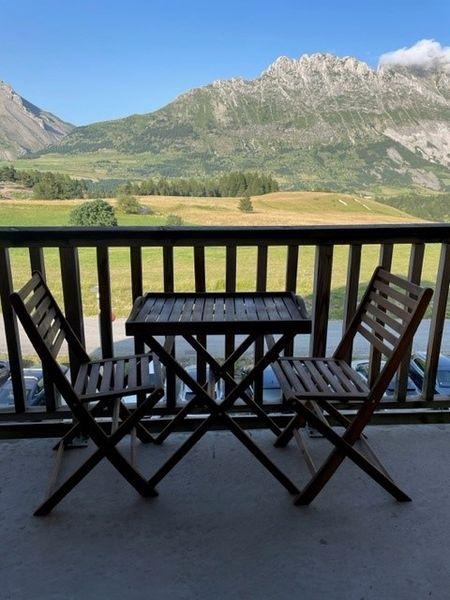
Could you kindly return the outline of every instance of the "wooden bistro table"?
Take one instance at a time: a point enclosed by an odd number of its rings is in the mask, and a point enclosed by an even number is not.
[[[212,426],[218,423],[229,429],[291,494],[300,493],[292,481],[280,470],[247,434],[230,414],[236,401],[240,399],[278,436],[281,430],[260,405],[256,402],[249,391],[250,387],[269,365],[290,345],[297,334],[307,334],[311,332],[311,322],[307,317],[303,302],[290,292],[240,292],[236,293],[148,293],[136,300],[130,315],[126,322],[126,334],[146,343],[159,360],[193,391],[195,395],[191,401],[184,405],[158,436],[156,442],[161,443],[183,420],[195,406],[206,407],[208,415],[156,473],[149,480],[150,487],[154,488],[187,453]],[[193,378],[177,360],[167,345],[159,342],[156,336],[162,336],[167,339],[182,336],[204,362],[209,365],[208,381],[203,386]],[[199,340],[204,340],[207,335],[245,335],[244,341],[220,364]],[[239,383],[232,375],[235,363],[252,344],[262,338],[264,349],[262,356]],[[227,385],[225,398],[219,402],[215,397],[215,383],[222,378]]]

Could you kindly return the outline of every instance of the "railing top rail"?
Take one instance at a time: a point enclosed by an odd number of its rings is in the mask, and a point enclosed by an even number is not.
[[[221,226],[175,227],[9,227],[0,227],[0,247],[19,247],[42,246],[55,247],[74,246],[97,246],[101,245],[116,246],[164,246],[205,245],[213,246],[232,245],[261,245],[266,244],[277,245],[298,244],[303,245],[369,243],[450,243],[450,223],[419,223],[414,224],[310,226],[297,227],[291,226],[257,227]]]

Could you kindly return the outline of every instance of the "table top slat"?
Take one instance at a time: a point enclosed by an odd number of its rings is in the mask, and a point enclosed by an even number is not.
[[[144,316],[144,319],[146,322],[151,321],[157,321],[158,318],[164,306],[165,300],[164,298],[158,297],[160,298],[156,298],[155,302],[151,308],[151,309],[146,312]]]
[[[205,303],[205,299],[200,297],[195,300],[195,302],[193,310],[191,314],[191,322],[193,321],[200,322],[202,321],[204,305]]]
[[[205,303],[203,313],[203,319],[206,321],[210,321],[214,320],[215,298],[216,297],[205,298]]]
[[[280,318],[288,320],[287,319],[291,318],[291,316],[282,298],[274,297],[273,296],[273,300]]]

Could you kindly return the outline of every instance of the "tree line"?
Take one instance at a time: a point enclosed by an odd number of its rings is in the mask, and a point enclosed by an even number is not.
[[[260,195],[279,190],[278,182],[271,176],[255,172],[246,172],[236,171],[213,178],[152,178],[137,182],[132,182],[115,179],[96,181],[73,178],[67,175],[51,172],[42,172],[35,170],[18,170],[8,165],[0,167],[0,181],[16,182],[28,188],[33,189],[33,197],[37,199],[61,199],[110,197],[121,193],[139,195],[205,196],[210,197],[253,195]]]
[[[164,177],[157,179],[151,178],[135,183],[128,182],[119,188],[121,193],[136,195],[194,196],[201,197],[236,197],[244,195],[260,195],[280,190],[278,183],[272,176],[254,172],[246,172],[236,171],[214,178],[199,179],[195,178],[168,178]]]
[[[374,197],[377,201],[394,207],[404,211],[410,214],[424,219],[436,221],[448,221],[450,218],[450,192],[434,194],[407,193],[390,197]]]

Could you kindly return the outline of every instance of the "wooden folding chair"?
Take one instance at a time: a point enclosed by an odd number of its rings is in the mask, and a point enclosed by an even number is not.
[[[71,410],[76,422],[58,444],[55,469],[47,498],[34,514],[39,516],[47,514],[104,458],[108,459],[127,481],[143,496],[156,495],[143,476],[139,473],[134,464],[135,451],[134,444],[136,435],[143,442],[153,441],[153,437],[139,420],[164,396],[160,375],[160,366],[150,353],[92,361],[66,319],[39,272],[34,272],[32,277],[20,290],[10,296],[11,302],[46,371]],[[91,438],[98,449],[61,485],[56,489],[56,480],[64,448],[80,432]],[[79,366],[73,386],[69,381],[57,361],[64,341]],[[126,434],[132,434],[131,463],[115,448]],[[146,394],[132,414],[122,401],[122,397],[138,394]],[[95,418],[106,413],[111,415],[111,430],[108,435]],[[150,361],[154,361],[154,374],[149,374]]]
[[[275,442],[275,446],[285,446],[294,435],[312,474],[310,481],[296,497],[295,504],[308,505],[324,487],[346,457],[350,459],[399,501],[411,500],[394,482],[368,445],[362,433],[377,408],[405,353],[411,344],[414,335],[432,296],[432,289],[424,289],[379,267],[375,271],[353,319],[332,357],[324,358],[282,357],[274,366],[288,404],[293,407],[296,413]],[[309,424],[332,443],[335,447],[321,466],[317,470],[300,429]],[[361,334],[371,345],[371,374],[367,383],[348,363],[354,338],[357,334]],[[336,402],[360,405],[355,417],[351,420],[336,408]],[[344,427],[344,434],[340,435],[328,424],[327,415]],[[364,455],[354,447],[357,442],[365,449]],[[385,361],[381,369],[383,356]]]

